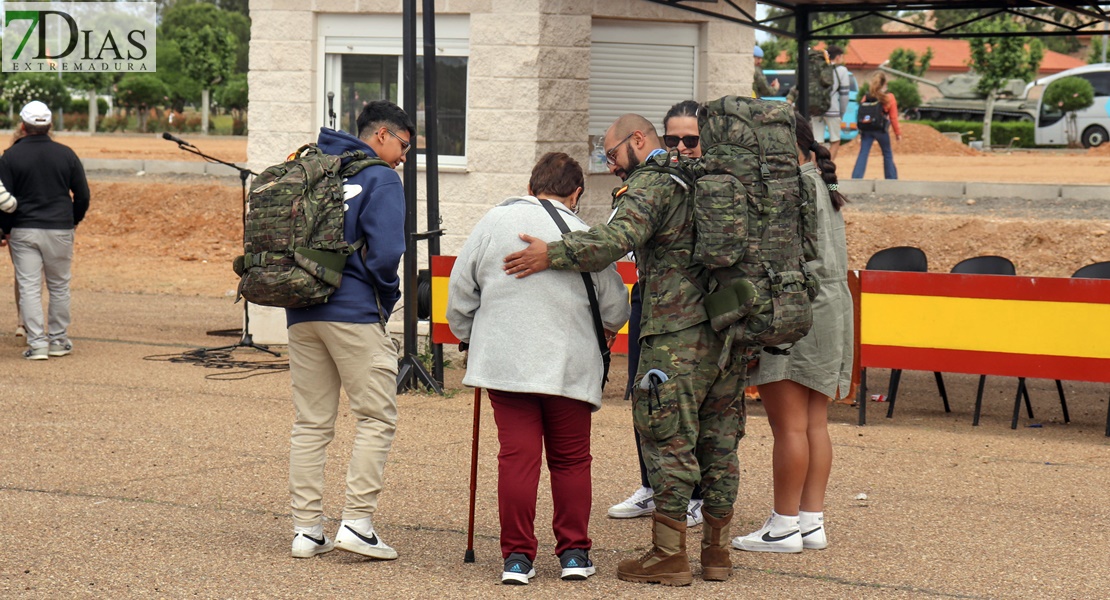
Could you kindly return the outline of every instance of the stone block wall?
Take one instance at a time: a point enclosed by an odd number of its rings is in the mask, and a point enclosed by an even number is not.
[[[442,169],[439,182],[442,227],[448,231],[442,241],[443,253],[457,253],[475,223],[492,206],[511,195],[524,193],[533,163],[547,151],[566,151],[585,165],[588,158],[588,117],[591,26],[594,18],[688,22],[702,23],[698,79],[699,100],[751,91],[753,30],[736,24],[641,0],[438,0],[436,8],[440,14],[469,14],[470,48],[468,63],[467,163],[464,171]],[[250,88],[251,127],[248,143],[248,162],[256,171],[283,159],[293,149],[315,138],[322,110],[317,82],[319,63],[317,16],[335,13],[402,13],[402,0],[250,0],[252,26]],[[582,214],[590,223],[602,220],[609,214],[609,191],[620,182],[610,175],[590,175]],[[424,208],[425,176],[422,168],[418,178],[419,213],[417,231],[428,229]],[[754,0],[740,0],[740,6],[754,13]],[[420,264],[425,264],[426,245],[420,244]]]

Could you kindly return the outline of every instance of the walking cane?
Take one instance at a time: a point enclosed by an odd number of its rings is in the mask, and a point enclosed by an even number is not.
[[[469,563],[476,562],[473,548],[474,532],[475,510],[477,482],[479,431],[481,400],[481,388],[476,387],[474,391],[474,402],[473,425],[470,482],[470,495],[467,548],[465,553],[464,562]]]

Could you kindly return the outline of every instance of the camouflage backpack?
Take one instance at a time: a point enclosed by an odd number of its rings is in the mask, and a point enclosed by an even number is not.
[[[808,111],[810,116],[822,116],[831,108],[831,94],[836,81],[835,67],[829,61],[827,53],[823,50],[808,50],[808,84],[807,88]]]
[[[693,217],[697,235],[693,257],[710,269],[710,286],[706,293],[706,307],[714,330],[727,334],[726,349],[734,340],[753,347],[766,347],[769,352],[785,352],[773,347],[793,343],[809,332],[812,320],[811,302],[818,293],[818,281],[805,262],[816,258],[816,192],[813,182],[799,172],[793,107],[786,103],[730,95],[708,103],[698,114],[703,156],[700,163],[695,162]]]
[[[234,270],[240,276],[239,295],[256,304],[287,308],[298,308],[325,302],[339,286],[347,258],[366,244],[363,238],[352,244],[345,241],[343,180],[372,165],[389,165],[360,151],[349,151],[340,156],[324,154],[314,143],[303,146],[284,163],[268,167],[252,183],[245,220],[244,254],[234,260]],[[341,169],[341,160],[353,159]]]

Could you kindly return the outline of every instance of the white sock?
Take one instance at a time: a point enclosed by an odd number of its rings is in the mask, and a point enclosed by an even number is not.
[[[824,512],[815,512],[799,511],[799,522],[801,527],[808,530],[817,527],[823,526],[824,516]]]
[[[773,511],[771,522],[771,532],[776,535],[785,532],[799,529],[799,515],[788,516],[779,514]]]

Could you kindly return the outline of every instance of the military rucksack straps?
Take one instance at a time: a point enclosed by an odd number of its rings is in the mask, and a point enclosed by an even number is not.
[[[341,176],[345,178],[352,177],[364,169],[371,166],[385,166],[391,168],[387,162],[379,158],[373,157],[368,157],[363,151],[352,151],[358,155],[361,155],[361,158],[355,158],[342,167]]]
[[[655,156],[651,157],[633,169],[629,176],[640,171],[665,173],[669,175],[687,191],[692,190],[696,174],[691,172],[688,167],[689,163],[683,160],[680,153],[676,148],[666,152],[664,161],[661,165]]]
[[[603,364],[602,390],[607,382],[611,358],[611,353],[605,338],[604,327],[600,313],[600,307],[593,281],[590,273],[581,272],[591,309],[591,314]],[[550,200],[539,199],[540,203],[554,221],[561,232],[565,235],[571,231]]]

